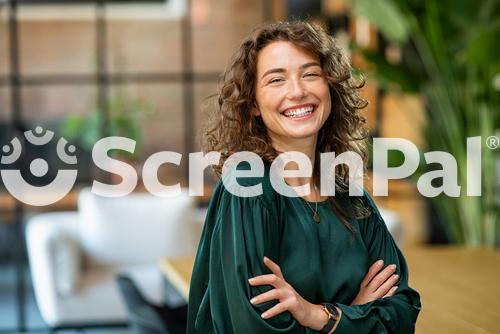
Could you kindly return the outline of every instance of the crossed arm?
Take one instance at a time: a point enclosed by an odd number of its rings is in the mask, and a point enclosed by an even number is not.
[[[290,312],[296,321],[303,326],[318,331],[324,327],[328,320],[327,314],[322,309],[321,305],[311,303],[301,297],[291,285],[284,278],[279,266],[267,257],[263,257],[263,261],[266,267],[270,269],[272,273],[258,276],[249,279],[249,284],[253,286],[265,285],[269,285],[274,288],[253,298],[249,301],[254,305],[274,300],[279,300],[277,304],[261,314],[262,319],[272,318],[286,311]],[[379,260],[372,265],[360,285],[359,291],[351,305],[359,305],[368,303],[377,299],[393,296],[397,288],[396,284],[399,278],[398,274],[394,274],[396,270],[396,265],[392,264],[385,267],[383,260]],[[342,310],[337,307],[340,316],[339,321],[342,316]],[[339,322],[338,320],[332,332],[334,332]]]
[[[191,282],[188,333],[230,333],[303,334],[322,328],[326,322],[326,314],[318,306],[303,299],[283,276],[280,267],[269,260],[262,260],[265,255],[273,259],[279,259],[281,221],[256,198],[238,198],[221,196],[217,207],[205,228]],[[404,258],[395,244],[378,212],[374,212],[367,220],[359,223],[359,234],[362,238],[363,247],[374,263],[369,269],[361,283],[357,294],[350,304],[344,304],[346,297],[342,301],[324,300],[338,306],[341,316],[334,333],[390,333],[407,334],[414,333],[416,319],[420,309],[419,294],[408,286],[408,272]],[[378,259],[383,259],[388,266],[384,266]],[[400,277],[394,276],[396,270]]]

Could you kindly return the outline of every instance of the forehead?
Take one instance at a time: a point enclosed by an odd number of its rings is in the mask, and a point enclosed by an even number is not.
[[[299,46],[287,41],[275,41],[260,50],[257,56],[257,74],[262,73],[267,70],[274,68],[292,69],[308,62],[319,62],[319,57],[313,53]]]

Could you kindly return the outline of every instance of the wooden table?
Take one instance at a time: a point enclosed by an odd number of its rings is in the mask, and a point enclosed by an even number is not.
[[[191,279],[191,275],[194,262],[194,258],[192,255],[191,257],[169,258],[162,260],[160,265],[162,272],[166,278],[178,291],[182,295],[186,301],[188,300],[189,288],[189,283]]]
[[[496,251],[484,249],[469,249],[454,247],[432,247],[409,248],[404,251],[410,270],[410,286],[414,287],[421,295],[422,311],[417,322],[417,333],[423,333],[427,334],[440,333],[466,334],[473,333],[500,333],[500,251]]]
[[[495,251],[483,249],[467,249],[459,247],[428,246],[407,248],[404,252],[410,271],[410,285],[421,294],[422,310],[418,319],[416,333],[429,334],[468,334],[473,333],[496,334],[500,333],[500,251]],[[179,291],[187,300],[194,257],[179,258],[163,260],[161,266],[166,277]]]

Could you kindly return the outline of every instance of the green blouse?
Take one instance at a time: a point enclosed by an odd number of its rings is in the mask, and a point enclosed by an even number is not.
[[[192,274],[188,307],[188,334],[201,333],[241,334],[304,333],[316,333],[311,329],[303,327],[287,312],[266,320],[259,316],[278,302],[274,301],[252,306],[249,300],[253,297],[269,290],[270,286],[250,286],[246,279],[271,272],[263,263],[263,255],[268,257],[279,265],[286,280],[304,299],[317,304],[324,302],[336,303],[344,312],[335,333],[395,333],[400,334],[413,333],[420,308],[419,294],[408,286],[408,270],[403,256],[389,233],[383,220],[373,201],[366,192],[363,199],[372,209],[371,215],[364,219],[350,221],[355,229],[354,236],[337,218],[326,201],[317,203],[322,221],[318,224],[313,222],[311,210],[303,198],[282,196],[271,188],[267,168],[264,177],[252,179],[238,179],[240,185],[245,186],[262,182],[263,195],[253,197],[237,197],[227,191],[221,181],[216,185],[209,207]],[[382,258],[385,264],[396,264],[400,280],[394,296],[376,300],[363,305],[349,305],[358,293],[360,283],[373,263]],[[314,209],[316,203],[310,203]]]

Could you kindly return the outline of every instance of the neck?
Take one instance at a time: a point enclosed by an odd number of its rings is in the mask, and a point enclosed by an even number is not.
[[[309,159],[311,163],[312,169],[314,172],[315,163],[315,159],[317,140],[317,135],[306,138],[296,139],[279,140],[271,137],[273,143],[273,147],[280,153],[290,151],[295,151],[300,152],[306,155]],[[312,176],[308,177],[292,178],[286,178],[287,184],[294,187],[303,185],[309,183],[311,186],[311,195],[305,196],[306,198],[311,197],[315,199],[318,197],[313,187],[314,181]],[[294,170],[298,169],[297,163],[289,163],[284,169]]]

